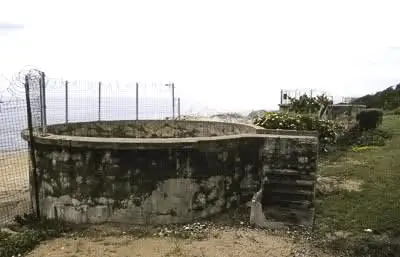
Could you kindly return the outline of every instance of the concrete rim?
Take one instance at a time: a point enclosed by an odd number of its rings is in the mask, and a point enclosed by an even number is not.
[[[215,121],[190,121],[187,120],[179,122],[200,122],[222,124],[227,124],[247,126],[254,129],[254,133],[204,137],[169,138],[122,138],[100,137],[91,137],[58,135],[52,133],[48,133],[44,136],[40,131],[33,131],[34,142],[38,144],[71,147],[85,147],[99,149],[158,149],[167,147],[170,148],[191,149],[196,148],[198,144],[202,142],[233,141],[237,139],[262,138],[266,137],[279,138],[294,138],[292,137],[308,139],[313,138],[319,135],[313,131],[278,130],[269,130],[255,125],[239,123]],[[29,142],[29,129],[25,129],[21,132],[21,136],[24,140]],[[92,122],[78,122],[74,123],[70,123],[67,125],[75,125],[88,123]],[[121,122],[126,122],[122,120],[117,120],[113,121],[103,121],[104,123]],[[47,127],[57,126],[66,125],[64,124],[54,124]],[[140,122],[146,122],[146,120]],[[155,120],[149,120],[150,122]],[[129,122],[133,121],[125,121]]]

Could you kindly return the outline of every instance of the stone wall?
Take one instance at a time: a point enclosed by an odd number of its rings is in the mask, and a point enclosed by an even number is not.
[[[256,133],[257,127],[247,124],[230,123],[213,121],[190,121],[168,120],[140,120],[138,121],[107,121],[85,122],[52,125],[48,127],[48,132],[57,135],[63,135],[87,137],[122,138],[176,138],[199,137],[205,137],[231,135]]]
[[[281,136],[273,137],[269,136],[265,138],[262,150],[261,161],[263,176],[267,176],[269,183],[264,186],[262,202],[263,209],[266,215],[267,219],[271,218],[275,220],[293,224],[312,225],[314,216],[314,205],[316,178],[318,167],[318,141],[317,137],[301,136]]]
[[[102,145],[93,148],[94,142],[90,142],[91,148],[85,147],[82,138],[78,148],[54,135],[43,138],[35,144],[39,177],[40,207],[43,215],[52,218],[57,217],[76,223],[92,223],[109,221],[127,223],[143,224],[184,223],[207,217],[248,202],[256,191],[260,189],[261,180],[267,175],[271,183],[264,188],[263,205],[266,216],[277,220],[303,224],[309,222],[314,196],[315,174],[317,170],[318,141],[316,137],[300,136],[242,134],[234,136],[204,138],[192,142],[190,146],[182,148],[178,138],[176,143],[158,144],[152,146],[136,148],[120,148],[118,143]]]
[[[277,129],[267,129],[260,127],[258,127],[256,132],[257,134],[261,134],[280,135],[301,136],[312,136],[317,137],[319,136],[319,132],[315,130],[297,130]]]
[[[346,120],[350,118],[350,119],[355,121],[356,117],[357,114],[362,111],[366,109],[366,105],[343,104],[342,104],[334,104],[329,107],[328,112],[328,118],[333,119]],[[349,117],[348,113],[349,114],[351,115]]]

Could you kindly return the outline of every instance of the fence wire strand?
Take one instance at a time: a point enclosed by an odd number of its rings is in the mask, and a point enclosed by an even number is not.
[[[180,109],[178,97],[173,95],[173,90],[170,83],[152,82],[114,81],[99,81],[69,80],[62,78],[42,77],[42,72],[33,67],[26,67],[7,81],[9,85],[6,90],[8,97],[0,101],[0,149],[0,224],[12,221],[16,215],[22,215],[33,211],[33,199],[31,199],[32,161],[30,160],[28,143],[22,139],[21,132],[28,128],[27,119],[27,101],[25,87],[25,79],[28,78],[30,107],[32,126],[33,130],[38,130],[46,125],[80,122],[120,120],[118,121],[153,120],[162,120],[174,118],[178,118]],[[45,105],[42,101],[41,83],[45,83]],[[171,135],[166,131],[161,137]],[[91,134],[89,129],[86,134]]]
[[[103,120],[130,120],[165,119],[178,118],[180,108],[177,97],[172,98],[172,89],[164,84],[158,83],[129,82],[113,81],[82,81],[47,78],[46,83],[46,96],[48,124],[53,124],[71,122],[77,122]],[[138,96],[136,96],[136,84],[138,84]],[[173,108],[173,100],[175,104],[175,108]]]
[[[39,85],[41,78],[41,74],[38,70],[30,69],[25,69],[14,75],[7,90],[11,97],[3,100],[0,105],[0,140],[0,224],[12,222],[15,216],[32,212],[31,185],[30,181],[32,177],[32,168],[30,160],[28,144],[21,137],[21,132],[27,128],[27,107],[25,87],[26,77],[28,77],[30,85],[29,97],[31,100],[32,111],[31,115],[32,119],[32,127],[39,128],[42,122],[42,115],[40,105]]]

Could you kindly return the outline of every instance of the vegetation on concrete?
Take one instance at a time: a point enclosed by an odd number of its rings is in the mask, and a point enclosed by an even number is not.
[[[310,131],[315,130],[319,132],[319,139],[321,144],[334,144],[339,136],[343,133],[345,128],[343,123],[339,121],[327,120],[319,119],[316,115],[301,114],[297,114],[281,112],[266,112],[263,116],[255,120],[254,124],[262,127],[268,129],[277,129],[300,130],[308,130]]]
[[[258,114],[254,120],[254,124],[262,127],[268,129],[300,130],[317,131],[319,135],[320,148],[326,151],[328,146],[331,145],[336,144],[338,138],[339,138],[344,134],[346,126],[345,121],[339,120],[330,120],[321,118],[323,107],[327,108],[328,106],[332,104],[332,100],[324,94],[315,96],[309,96],[306,93],[298,98],[289,98],[290,103],[289,106],[289,112],[265,112],[262,114]],[[350,108],[348,116],[351,117],[351,110]]]

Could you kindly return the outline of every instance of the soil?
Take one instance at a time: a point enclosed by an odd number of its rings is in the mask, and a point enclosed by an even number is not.
[[[216,229],[212,230],[209,238],[202,240],[197,240],[170,238],[136,238],[130,235],[97,237],[83,238],[64,238],[48,241],[42,244],[27,256],[52,256],[63,257],[84,256],[88,257],[93,256],[106,256],[167,257],[217,257],[221,256],[237,257],[241,256],[246,257],[266,256],[273,257],[286,257],[315,256],[326,257],[330,256],[306,244],[295,243],[282,236],[268,234],[266,231],[244,228],[240,229],[226,229],[222,230]]]
[[[236,228],[212,229],[208,238],[203,240],[185,239],[180,239],[169,237],[154,237],[138,238],[133,235],[127,234],[118,235],[90,236],[75,238],[60,238],[44,242],[29,254],[29,256],[89,256],[126,256],[173,257],[177,256],[184,257],[209,257],[227,256],[231,257],[240,256],[246,257],[255,256],[289,256],[293,257],[312,256],[326,257],[331,256],[323,253],[318,249],[314,249],[309,243],[296,243],[288,236],[284,234],[271,234],[263,230],[257,230],[244,228]],[[29,154],[25,151],[6,153],[0,153],[0,224],[9,222],[17,215],[21,215],[30,210],[31,206],[29,194]],[[234,219],[234,217],[225,217],[224,220],[229,219]],[[240,220],[248,220],[247,217]]]
[[[297,243],[285,233],[274,234],[264,230],[249,229],[245,227],[233,228],[226,227],[219,229],[219,225],[210,230],[209,237],[201,240],[189,239],[179,239],[168,236],[164,237],[159,236],[139,238],[134,235],[125,232],[106,234],[97,232],[90,235],[75,238],[69,237],[60,238],[43,242],[27,256],[55,256],[59,257],[88,256],[126,256],[173,257],[177,256],[184,257],[210,257],[227,256],[231,257],[240,256],[246,257],[261,256],[283,256],[297,257],[306,256],[311,257],[315,256],[328,257],[334,256],[323,253],[318,249],[313,248],[308,242]],[[0,223],[10,222],[15,215],[21,215],[30,210],[29,185],[29,157],[27,152],[2,153],[0,157]],[[237,220],[231,214],[230,217],[222,217],[225,223],[229,220]],[[239,218],[241,220],[248,220],[248,216]]]
[[[333,176],[327,177],[323,176],[319,176],[317,180],[317,186],[316,191],[318,195],[327,195],[337,191],[342,190],[350,192],[353,191],[357,192],[361,191],[361,187],[364,181],[352,179],[341,179],[337,177]]]

